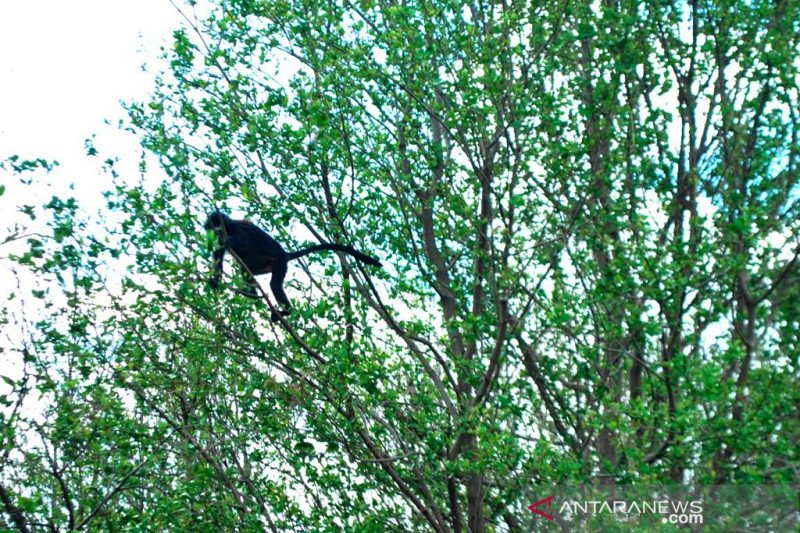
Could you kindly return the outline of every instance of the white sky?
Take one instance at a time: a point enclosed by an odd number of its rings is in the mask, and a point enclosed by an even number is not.
[[[77,0],[0,0],[0,159],[15,153],[26,158],[40,157],[59,160],[63,165],[53,179],[63,176],[84,176],[88,167],[96,175],[97,163],[84,156],[83,141],[96,132],[100,141],[104,134],[117,135],[102,121],[122,117],[119,101],[146,97],[152,86],[153,73],[142,73],[141,65],[155,62],[160,46],[168,44],[172,29],[179,25],[179,15],[168,0]]]

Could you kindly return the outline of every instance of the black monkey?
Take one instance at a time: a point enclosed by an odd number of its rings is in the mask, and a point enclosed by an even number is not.
[[[314,252],[329,250],[347,253],[362,262],[373,266],[382,267],[381,263],[376,259],[360,252],[349,246],[329,243],[314,245],[295,252],[286,252],[280,244],[263,230],[248,220],[234,220],[217,210],[210,213],[204,227],[207,231],[212,229],[216,232],[220,247],[213,252],[214,267],[215,271],[210,281],[212,287],[217,289],[223,269],[223,258],[227,250],[233,252],[250,273],[245,272],[249,286],[244,295],[258,298],[253,276],[262,274],[271,273],[270,287],[278,303],[283,309],[281,314],[286,315],[290,313],[291,305],[283,289],[284,280],[288,267],[288,262]],[[272,320],[279,319],[273,311]]]

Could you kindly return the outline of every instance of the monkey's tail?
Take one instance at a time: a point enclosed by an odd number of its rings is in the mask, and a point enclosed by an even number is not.
[[[337,244],[325,243],[311,246],[295,252],[288,253],[289,260],[293,260],[318,251],[336,251],[346,253],[352,256],[356,259],[367,264],[378,267],[382,267],[380,261],[374,258],[356,250],[350,246]]]

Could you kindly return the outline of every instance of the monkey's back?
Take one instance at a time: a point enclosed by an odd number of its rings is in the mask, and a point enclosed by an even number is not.
[[[238,235],[230,235],[235,238],[229,240],[229,245],[232,250],[249,269],[254,274],[261,274],[271,272],[275,264],[285,263],[289,260],[287,253],[279,243],[263,230],[251,222],[246,220],[237,221],[236,228]]]

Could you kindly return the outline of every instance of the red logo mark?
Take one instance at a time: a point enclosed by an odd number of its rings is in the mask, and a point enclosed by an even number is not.
[[[552,503],[554,496],[550,496],[535,503],[528,506],[529,510],[548,519],[549,520],[554,521],[555,519],[553,515],[544,512],[544,511],[537,509],[537,507],[545,503],[547,504],[547,511],[550,511]]]

